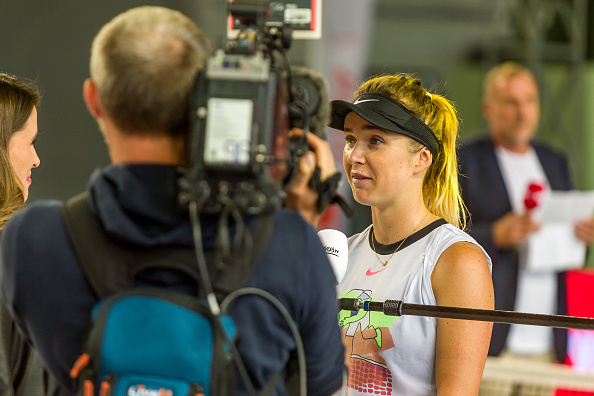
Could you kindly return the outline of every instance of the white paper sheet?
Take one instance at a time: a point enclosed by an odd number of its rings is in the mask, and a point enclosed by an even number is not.
[[[586,250],[585,244],[576,237],[574,229],[575,223],[579,220],[591,217],[594,212],[594,191],[553,191],[544,195],[541,204],[533,212],[534,219],[542,224],[540,229],[529,238],[524,251],[526,269],[533,271],[561,271],[573,268],[578,268],[584,265]]]

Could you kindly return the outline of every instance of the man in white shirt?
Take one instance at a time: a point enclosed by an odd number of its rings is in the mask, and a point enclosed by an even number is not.
[[[529,184],[535,183],[551,190],[572,190],[570,173],[565,158],[547,147],[532,141],[537,131],[540,112],[538,88],[533,74],[521,65],[511,62],[506,62],[492,69],[486,76],[484,84],[483,111],[489,126],[489,136],[473,141],[460,148],[459,155],[462,194],[471,216],[470,233],[486,250],[492,259],[496,309],[548,314],[563,313],[564,305],[557,297],[564,297],[558,291],[558,274],[551,272],[536,272],[525,270],[517,251],[540,226],[525,208],[524,199]],[[556,353],[556,360],[565,360],[566,332],[557,331],[554,338],[552,328],[531,326],[495,324],[488,355],[497,356],[504,352],[524,356],[541,357],[547,360],[554,360],[553,348]],[[576,223],[575,232],[577,237],[589,245],[594,241],[594,219],[590,218]]]

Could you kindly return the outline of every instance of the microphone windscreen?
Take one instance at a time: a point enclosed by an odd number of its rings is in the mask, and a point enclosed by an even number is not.
[[[329,96],[329,85],[326,79],[320,74],[312,69],[300,66],[292,66],[291,71],[292,75],[291,80],[292,85],[291,89],[295,97],[307,104],[310,116],[310,131],[316,135],[326,140],[327,138],[325,131],[325,127],[329,124],[331,111]],[[297,124],[292,127],[302,128],[304,126]]]
[[[346,235],[340,231],[332,229],[319,230],[318,235],[324,247],[335,274],[338,283],[340,283],[346,271],[348,262],[348,247]]]

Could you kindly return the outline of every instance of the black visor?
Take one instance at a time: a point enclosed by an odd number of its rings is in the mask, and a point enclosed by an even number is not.
[[[332,108],[331,120],[329,126],[336,129],[344,131],[344,122],[346,115],[352,111],[368,122],[380,128],[385,130],[402,134],[407,136],[419,142],[427,147],[435,157],[438,152],[438,141],[433,131],[418,117],[397,101],[385,95],[378,93],[365,93],[361,95],[352,103],[340,100],[335,100],[331,102]]]

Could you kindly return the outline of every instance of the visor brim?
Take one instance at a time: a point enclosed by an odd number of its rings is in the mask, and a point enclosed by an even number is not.
[[[429,148],[433,155],[437,155],[438,149],[437,142],[433,133],[429,128],[425,126],[427,131],[417,132],[417,133],[404,129],[393,121],[373,110],[356,104],[340,100],[331,101],[332,109],[330,122],[328,126],[332,128],[344,131],[344,124],[346,116],[351,112],[355,113],[363,119],[373,125],[383,130],[401,134],[419,142]],[[424,139],[418,135],[423,132],[425,136],[431,136]],[[417,120],[417,125],[425,125],[421,120]],[[423,140],[430,140],[436,143],[432,145]],[[411,118],[417,118],[412,115],[407,115]]]
[[[339,100],[335,100],[331,102],[332,107],[331,118],[329,125],[332,128],[344,131],[344,122],[347,115],[352,111],[371,124],[388,131],[403,134],[415,139],[418,139],[407,131],[399,127],[381,115],[372,110],[361,107],[349,102]]]

